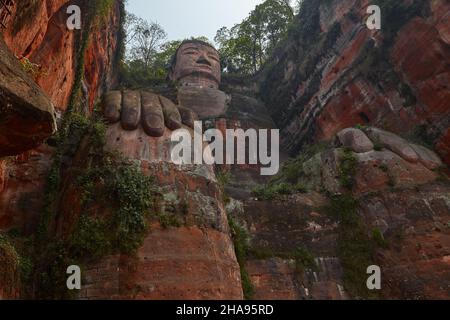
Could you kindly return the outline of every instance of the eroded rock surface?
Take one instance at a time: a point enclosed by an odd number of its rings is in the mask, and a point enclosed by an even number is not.
[[[66,110],[68,104],[77,70],[77,52],[79,48],[77,44],[76,32],[67,29],[67,7],[72,4],[79,5],[84,16],[89,11],[88,2],[68,0],[47,0],[43,1],[22,0],[16,1],[7,28],[3,32],[6,44],[15,55],[20,58],[24,57],[39,69],[34,76],[38,85],[47,93],[57,110],[62,111]],[[90,34],[90,40],[86,49],[84,65],[84,78],[83,83],[85,90],[85,97],[91,112],[95,102],[101,95],[105,87],[108,87],[115,82],[113,65],[115,60],[119,34],[120,14],[119,3],[115,0],[112,10],[104,20],[108,23],[100,23],[96,29]]]
[[[86,288],[79,294],[81,299],[199,299],[242,299],[242,292],[239,267],[236,260],[222,198],[222,192],[217,183],[212,166],[207,165],[177,166],[171,162],[171,132],[167,127],[163,137],[157,138],[149,137],[140,125],[135,131],[123,131],[121,124],[117,123],[108,127],[106,148],[112,151],[120,152],[140,164],[144,174],[155,178],[155,183],[163,196],[155,214],[167,214],[174,215],[180,223],[179,227],[162,228],[158,222],[154,221],[148,234],[136,255],[121,255],[106,257],[86,268],[88,282]],[[74,221],[74,208],[79,208],[75,190],[68,190],[63,198],[60,220],[63,234],[71,230],[70,223]]]
[[[329,139],[342,129],[358,124],[376,126],[398,134],[416,134],[433,146],[447,164],[449,155],[449,107],[450,91],[448,87],[450,50],[448,42],[448,24],[450,5],[447,0],[425,1],[417,0],[383,4],[381,8],[384,19],[381,31],[370,31],[364,24],[368,2],[363,0],[336,0],[323,2],[308,0],[303,2],[303,13],[299,15],[297,24],[291,33],[290,38],[275,54],[264,78],[260,93],[276,123],[281,129],[285,148],[293,154],[301,152],[303,146],[320,141]]]
[[[278,194],[273,200],[245,199],[242,206],[230,205],[234,216],[242,222],[249,232],[252,249],[247,268],[255,288],[255,299],[339,299],[356,298],[346,291],[348,285],[345,276],[348,271],[342,264],[342,253],[339,248],[343,245],[341,226],[343,222],[335,219],[341,212],[334,212],[328,201],[332,199],[341,199],[343,195],[357,204],[356,214],[369,238],[378,237],[374,242],[373,263],[382,267],[383,285],[378,298],[395,299],[448,299],[450,295],[449,260],[450,182],[438,165],[440,161],[433,151],[421,146],[414,145],[392,133],[384,132],[390,141],[401,142],[401,148],[394,148],[398,154],[386,148],[359,153],[359,146],[349,143],[347,148],[342,148],[342,133],[336,137],[334,144],[297,164],[297,179],[290,182],[302,184],[310,193],[289,195]],[[295,252],[298,248],[306,248],[321,267],[317,269],[310,267],[299,271],[296,267]],[[410,147],[417,151],[417,158],[404,160],[404,149]],[[427,158],[436,160],[433,166],[425,166]],[[366,132],[373,132],[379,129],[365,128]],[[364,131],[358,130],[358,135],[366,135]],[[351,259],[358,259],[355,252]],[[344,133],[355,129],[345,129]]]
[[[3,41],[0,36],[0,144],[0,157],[16,155],[27,150],[34,148],[56,131],[56,123],[53,104],[48,97],[23,70],[19,62],[9,50]]]

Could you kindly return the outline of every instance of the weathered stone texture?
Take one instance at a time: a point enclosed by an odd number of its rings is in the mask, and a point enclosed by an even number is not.
[[[53,106],[50,100],[47,96],[33,81],[25,72],[18,61],[6,46],[0,36],[0,140],[0,157],[16,155],[20,153],[35,147],[56,131],[56,123]]]

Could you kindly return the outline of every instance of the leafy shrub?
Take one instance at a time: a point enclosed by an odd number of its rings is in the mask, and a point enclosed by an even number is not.
[[[219,185],[223,190],[225,186],[230,183],[231,179],[231,175],[229,171],[225,170],[221,170],[217,172],[216,173],[216,177]]]
[[[366,284],[367,277],[366,270],[367,267],[374,264],[374,246],[372,240],[368,236],[364,225],[357,211],[358,201],[349,194],[338,196],[331,197],[331,203],[328,212],[339,222],[338,249],[338,255],[341,261],[344,272],[344,283],[347,291],[355,298],[366,298],[368,299],[377,298],[377,294],[368,290]]]
[[[66,115],[64,128],[59,133],[56,139],[58,147],[50,174],[46,193],[45,208],[36,238],[35,251],[35,266],[34,271],[37,276],[35,285],[41,298],[70,298],[65,283],[60,275],[65,275],[64,269],[74,261],[78,264],[101,258],[110,254],[123,253],[132,254],[139,248],[148,230],[148,219],[151,213],[155,192],[152,178],[144,175],[138,165],[124,158],[119,154],[110,153],[104,150],[106,127],[102,120],[95,117],[87,118],[73,112]],[[68,165],[78,176],[73,186],[80,193],[81,216],[65,217],[74,223],[73,230],[66,239],[56,235],[51,227],[57,216],[57,204],[61,190],[65,186],[60,183]],[[82,163],[70,167],[71,160],[78,151],[81,145],[87,156]],[[103,215],[94,215],[99,210],[92,210],[97,204],[101,205]]]
[[[378,228],[374,228],[372,231],[372,238],[376,245],[377,245],[382,248],[386,248],[388,247],[388,243],[385,238],[383,234]]]
[[[342,186],[348,189],[352,189],[354,184],[354,177],[356,172],[357,160],[356,156],[351,150],[346,148],[342,154],[341,161],[340,159],[339,176],[340,182]]]
[[[15,248],[8,239],[4,236],[0,234],[0,288],[4,289],[6,295],[12,295],[14,291],[18,289],[20,285],[20,257]]]
[[[239,263],[244,296],[247,299],[251,299],[254,294],[254,288],[247,270],[246,271],[245,265],[250,247],[249,244],[249,236],[245,228],[241,226],[234,220],[232,216],[228,216],[228,220],[232,237],[234,244],[235,252],[238,263]]]

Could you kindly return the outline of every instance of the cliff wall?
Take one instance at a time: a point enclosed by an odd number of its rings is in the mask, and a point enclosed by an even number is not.
[[[305,0],[296,22],[290,29],[288,37],[278,49],[272,60],[265,68],[260,93],[277,124],[281,128],[285,147],[293,154],[300,152],[304,146],[313,142],[327,140],[344,128],[356,125],[372,125],[425,142],[439,153],[446,163],[450,164],[449,151],[449,105],[450,91],[448,86],[450,57],[449,27],[450,3],[444,0],[420,1],[385,1],[347,0],[315,1]],[[378,4],[381,8],[382,25],[380,30],[369,30],[365,23],[367,16],[366,9],[369,4]]]

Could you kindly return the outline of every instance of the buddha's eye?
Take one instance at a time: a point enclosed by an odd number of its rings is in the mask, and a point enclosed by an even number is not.
[[[197,51],[185,51],[184,53],[188,55],[194,55],[198,53]]]

